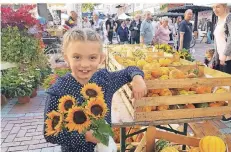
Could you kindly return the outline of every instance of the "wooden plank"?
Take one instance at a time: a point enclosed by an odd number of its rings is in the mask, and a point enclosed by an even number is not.
[[[145,81],[148,89],[156,89],[173,88],[188,88],[202,86],[208,86],[212,87],[221,86],[231,86],[231,77],[225,77],[223,78],[203,78],[185,79],[177,79],[159,80],[147,80]]]
[[[216,93],[204,94],[184,95],[174,96],[165,96],[149,97],[145,97],[141,99],[134,102],[134,107],[147,106],[151,106],[168,105],[186,104],[191,103],[203,103],[207,102],[224,101],[231,100],[231,93],[227,92],[229,93],[214,94]],[[231,106],[230,107],[231,109]]]
[[[201,117],[216,116],[220,116],[225,114],[230,113],[230,107],[228,106],[224,106],[222,107],[211,107],[205,108],[187,109],[168,110],[162,111],[144,112],[136,112],[135,115],[135,121],[152,121],[156,120],[175,119],[190,118]]]
[[[123,91],[124,90],[120,90],[119,92],[123,101],[124,101],[124,103],[126,106],[132,117],[134,118],[134,112],[135,114],[134,108],[133,108],[131,103],[129,99],[125,94]]]
[[[155,135],[153,134],[156,130],[156,128],[154,127],[149,127],[147,128],[146,137],[146,152],[151,152],[155,151]]]
[[[199,145],[200,140],[199,138],[191,137],[186,136],[172,133],[162,131],[158,130],[156,130],[155,138],[156,137],[158,139],[165,139],[165,140],[179,144],[191,146],[196,147],[200,146]]]
[[[136,152],[146,152],[146,133],[145,133],[141,141],[140,142],[140,143],[137,147],[135,151]]]

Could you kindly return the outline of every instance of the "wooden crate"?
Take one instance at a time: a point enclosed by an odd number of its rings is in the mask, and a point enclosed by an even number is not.
[[[182,145],[186,145],[192,147],[199,147],[200,138],[186,136],[172,133],[159,130],[158,130],[154,127],[149,127],[148,126],[147,131],[143,137],[140,143],[137,147],[135,151],[136,152],[151,152],[155,151],[154,146],[155,148],[155,140],[158,139],[164,139],[173,143]],[[228,147],[226,144],[227,149],[226,152],[228,152]],[[182,152],[188,152],[186,151],[179,151]]]
[[[189,119],[205,117],[220,116],[231,113],[231,88],[229,93],[215,94],[211,93],[207,94],[182,95],[176,96],[167,96],[149,97],[145,97],[135,102],[130,99],[131,95],[131,91],[128,85],[124,85],[119,91],[122,98],[129,111],[133,117],[135,121],[145,121],[166,120]],[[185,88],[203,86],[217,87],[218,86],[231,86],[231,75],[226,74],[218,71],[207,68],[205,68],[204,73],[211,76],[213,78],[204,78],[182,79],[158,80],[147,80],[146,83],[148,89],[155,89],[176,88]],[[228,101],[228,106],[216,107],[201,108],[189,109],[181,109],[160,111],[142,112],[138,112],[136,109],[139,107],[169,105],[185,104],[192,103],[197,103],[214,102],[216,101]],[[122,70],[124,67],[117,62],[114,58],[112,54],[109,53],[109,57],[108,66],[111,71]],[[186,66],[178,67],[184,69],[190,68],[190,65]],[[182,60],[180,61],[188,64],[192,63]]]

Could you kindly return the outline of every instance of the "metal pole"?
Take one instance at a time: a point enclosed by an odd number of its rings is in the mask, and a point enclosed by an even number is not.
[[[126,128],[125,127],[121,127],[120,130],[120,147],[121,145],[120,150],[121,152],[125,152],[126,148]]]
[[[186,137],[187,135],[187,129],[188,125],[189,124],[185,123],[184,124],[183,132]],[[186,150],[186,145],[183,145],[182,150]]]

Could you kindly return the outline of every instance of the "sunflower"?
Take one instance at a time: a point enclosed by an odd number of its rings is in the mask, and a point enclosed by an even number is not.
[[[48,117],[45,122],[46,126],[46,135],[49,136],[55,134],[53,135],[57,135],[61,130],[63,119],[63,115],[53,110],[53,111],[47,114]]]
[[[103,97],[103,95],[102,88],[100,87],[95,83],[90,83],[85,85],[84,85],[83,89],[82,87],[81,93],[84,97],[86,99],[92,98]]]
[[[60,112],[64,113],[68,112],[69,109],[75,106],[76,101],[75,98],[69,95],[66,95],[64,96],[59,99],[59,103],[58,107]]]
[[[108,110],[107,106],[103,98],[93,98],[89,100],[85,108],[86,108],[88,114],[93,117],[96,118],[104,118]]]
[[[75,107],[71,108],[68,112],[68,114],[66,119],[67,123],[66,126],[69,130],[70,131],[74,131],[74,130],[79,132],[80,133],[81,133],[91,125],[90,120],[88,116],[85,112],[83,108],[79,107]]]

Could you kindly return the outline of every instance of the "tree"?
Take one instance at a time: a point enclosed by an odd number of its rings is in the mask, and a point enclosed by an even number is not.
[[[82,12],[93,11],[95,6],[100,5],[97,3],[83,3],[82,6]]]

